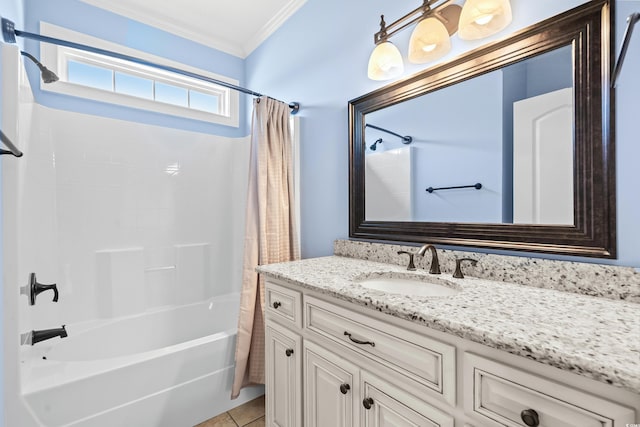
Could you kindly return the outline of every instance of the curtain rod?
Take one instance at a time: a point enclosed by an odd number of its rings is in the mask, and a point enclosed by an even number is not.
[[[149,66],[201,80],[218,85],[247,94],[259,97],[265,96],[258,92],[229,83],[191,72],[145,60],[135,57],[103,49],[64,40],[19,30],[15,29],[15,23],[2,17],[1,21],[3,38],[6,43],[16,43],[15,36],[72,48],[108,56],[119,59],[125,60],[139,64]],[[291,114],[296,114],[299,110],[300,106],[298,102],[287,103],[291,109]]]
[[[621,68],[625,58],[632,34],[635,26],[638,21],[640,21],[640,13],[635,12],[628,16],[627,21],[627,26],[624,33],[623,40],[618,58],[615,64],[614,70],[612,74],[611,81],[611,87],[615,87],[617,83],[617,79],[620,73]]]

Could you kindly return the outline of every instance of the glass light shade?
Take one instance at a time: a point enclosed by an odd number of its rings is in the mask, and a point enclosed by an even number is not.
[[[458,32],[460,38],[466,40],[473,40],[487,37],[500,31],[506,27],[512,20],[512,14],[510,0],[467,0],[463,7],[460,18]]]
[[[404,66],[401,54],[397,47],[390,42],[386,41],[377,45],[371,54],[368,66],[368,77],[373,80],[387,80],[401,75],[404,70]]]
[[[450,51],[451,45],[449,34],[443,23],[434,17],[429,17],[420,21],[413,31],[410,39],[408,57],[410,62],[415,63],[423,63],[435,60],[442,57]]]

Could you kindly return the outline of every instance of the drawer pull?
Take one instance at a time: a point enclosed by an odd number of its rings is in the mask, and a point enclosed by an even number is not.
[[[294,353],[294,350],[292,349],[286,349],[285,352],[286,356],[289,357]]]
[[[274,309],[277,309],[282,305],[281,302],[277,301],[274,301],[272,305]]]
[[[374,404],[374,400],[370,397],[363,399],[363,404],[364,408],[368,410],[371,409],[372,405]]]
[[[356,339],[352,337],[351,333],[345,331],[344,334],[346,336],[354,343],[362,345],[370,345],[373,347],[375,347],[375,343],[370,341],[364,341]]]
[[[346,395],[350,389],[350,385],[347,383],[345,383],[340,385],[340,391],[341,393]]]
[[[522,420],[527,426],[532,427],[538,427],[539,425],[539,417],[536,411],[532,409],[526,409],[521,412],[521,418]]]

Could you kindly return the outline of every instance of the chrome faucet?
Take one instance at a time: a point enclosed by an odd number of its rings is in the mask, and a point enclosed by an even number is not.
[[[436,247],[430,244],[426,244],[421,247],[416,254],[416,255],[420,256],[424,256],[427,250],[430,250],[432,258],[429,273],[432,274],[441,274],[441,272]]]

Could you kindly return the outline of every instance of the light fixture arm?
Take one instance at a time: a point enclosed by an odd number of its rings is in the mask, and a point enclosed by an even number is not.
[[[423,4],[387,26],[384,20],[384,15],[381,16],[381,30],[374,34],[374,42],[376,45],[387,40],[395,34],[416,23],[428,14],[433,12],[436,17],[442,20],[439,10],[447,6],[451,3],[451,0],[423,0]],[[433,7],[436,3],[440,3],[437,6]]]

